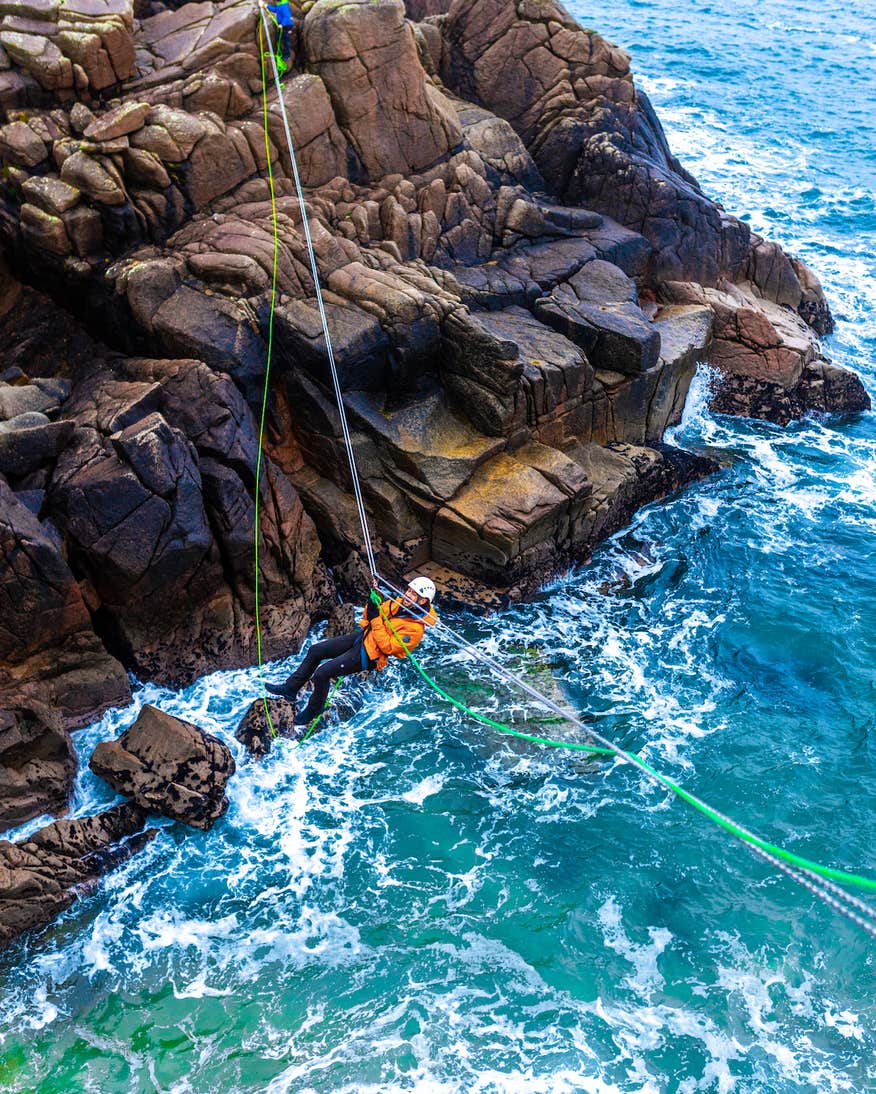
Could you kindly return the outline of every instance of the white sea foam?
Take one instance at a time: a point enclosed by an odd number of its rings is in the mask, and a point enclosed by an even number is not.
[[[430,775],[402,795],[403,800],[416,805],[422,805],[426,799],[440,792],[444,784],[444,779],[439,775]]]

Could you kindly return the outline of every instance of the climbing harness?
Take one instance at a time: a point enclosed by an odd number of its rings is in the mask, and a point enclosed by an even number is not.
[[[446,691],[428,674],[411,650],[405,649],[404,656],[431,688],[447,702],[479,722],[533,744],[614,757],[619,761],[633,765],[655,784],[667,789],[817,898],[876,939],[876,910],[839,886],[844,884],[876,894],[876,880],[817,863],[762,839],[661,773],[636,754],[624,750],[583,722],[579,716],[556,703],[439,619],[436,623],[444,635],[465,654],[479,660],[495,677],[527,694],[537,704],[588,735],[596,745],[557,740],[524,733],[473,711]],[[268,51],[289,154],[327,356],[361,529],[364,552],[373,583],[389,595],[404,596],[403,592],[377,572],[371,537],[324,304],[305,200],[274,53]],[[273,326],[276,300],[279,240],[276,201],[269,136],[264,40],[270,33],[264,8],[260,6],[261,24],[259,31],[266,157],[272,212],[274,247],[267,343],[267,361],[261,411],[255,499],[256,617],[258,662],[266,715],[273,735],[277,736],[268,711],[262,659],[258,587],[258,515],[260,472],[273,342]],[[381,606],[382,602],[376,590],[371,593],[385,622],[398,640],[402,642]],[[305,743],[328,708],[328,704],[299,743]],[[336,681],[331,696],[336,692],[341,680]]]

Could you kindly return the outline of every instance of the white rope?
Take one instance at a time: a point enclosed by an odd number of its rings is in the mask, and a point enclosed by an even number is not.
[[[329,365],[363,538],[363,544],[371,577],[399,597],[403,592],[377,573],[364,501],[320,283],[320,276],[312,239],[300,175],[274,52],[268,49],[291,164]],[[524,680],[508,670],[491,656],[476,647],[439,619],[438,626],[459,649],[480,661],[501,679],[525,692],[539,705],[574,725],[610,751],[622,762],[633,764],[653,782],[665,789],[667,785],[633,754],[627,752],[583,722],[576,714],[562,707],[539,692]],[[737,837],[744,845],[876,939],[876,911],[833,883],[807,870],[802,871],[778,859],[768,851]],[[730,818],[690,794],[691,798],[752,839],[760,839]],[[264,6],[260,4],[259,9],[267,43],[271,42],[270,28]],[[849,905],[864,913],[859,915]]]
[[[612,752],[620,761],[634,765],[651,781],[665,790],[670,788],[634,754],[627,752],[584,722],[573,712],[545,696],[523,679],[507,669],[490,655],[469,642],[439,618],[436,625],[460,650],[480,661],[496,675],[507,683],[520,689],[544,708],[574,725],[595,741]],[[876,910],[832,882],[812,872],[781,861],[766,849],[749,842],[732,832],[727,832],[736,839],[841,914],[876,938]],[[739,823],[685,790],[692,799],[753,840],[763,841]],[[380,583],[385,590],[402,597],[403,592],[385,578],[380,577]],[[854,909],[858,910],[872,922],[865,921]]]
[[[377,573],[364,501],[351,437],[346,414],[320,282],[320,275],[313,245],[300,175],[274,51],[269,47],[268,51],[290,158],[310,264],[318,310],[322,327],[344,443],[346,448],[354,494],[363,537],[363,544],[371,576],[376,577]],[[259,9],[267,44],[271,43],[270,29],[265,8],[260,4]]]
[[[876,939],[876,925],[873,921],[874,914],[873,910],[837,886],[808,871],[799,871],[758,847],[744,843],[753,853],[757,854],[839,914],[843,916],[872,937]],[[861,908],[866,912],[866,918],[856,913],[850,905]]]

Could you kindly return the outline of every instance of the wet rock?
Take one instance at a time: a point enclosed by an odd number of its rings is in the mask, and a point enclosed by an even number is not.
[[[784,424],[810,411],[852,413],[870,409],[870,400],[861,381],[847,370],[838,370],[822,355],[805,322],[788,308],[757,295],[750,285],[722,283],[716,290],[686,283],[668,282],[660,287],[662,300],[693,302],[708,306],[713,314],[713,336],[708,359],[718,370],[710,405],[719,412],[756,417]]]
[[[715,384],[710,405],[715,412],[758,418],[784,425],[811,412],[819,413],[854,414],[872,409],[872,401],[863,384],[857,376],[847,370],[833,366],[828,359],[819,357],[804,366],[796,383],[789,388],[777,383],[743,374],[724,373]]]
[[[200,829],[209,829],[229,808],[224,788],[236,768],[230,751],[219,739],[154,707],[145,705],[135,721],[117,740],[97,744],[89,763],[91,769],[117,791],[131,798],[142,809],[157,812]]]
[[[265,700],[259,699],[253,702],[238,726],[235,736],[256,759],[261,758],[269,753],[279,738],[287,738],[300,739],[306,732],[306,728],[294,727],[296,705],[281,698],[271,698]],[[265,709],[266,705],[270,719],[270,723]]]
[[[361,617],[361,607],[345,603],[335,605],[330,614],[326,624],[325,637],[330,638],[359,631],[359,621]]]
[[[56,821],[18,843],[0,841],[0,946],[5,945],[24,932],[44,926],[73,904],[77,898],[95,886],[100,876],[133,854],[154,836],[154,830],[141,831],[145,818],[145,811],[133,804],[126,803],[93,817]]]

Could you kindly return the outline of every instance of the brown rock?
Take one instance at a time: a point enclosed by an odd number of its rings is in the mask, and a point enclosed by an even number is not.
[[[217,738],[152,706],[145,705],[135,721],[117,740],[98,744],[90,760],[90,768],[117,791],[130,797],[143,809],[158,812],[201,829],[209,829],[229,806],[224,787],[236,768],[229,749]]]
[[[299,739],[307,732],[306,728],[293,726],[296,710],[295,704],[280,698],[267,698],[254,701],[239,724],[235,736],[257,760],[269,753],[278,738],[290,738]],[[270,718],[270,724],[266,715],[265,704]]]
[[[107,141],[133,133],[141,128],[153,108],[150,103],[136,102],[126,102],[97,117],[85,129],[83,135],[89,141]]]
[[[535,314],[582,347],[595,367],[627,374],[645,372],[657,363],[660,350],[660,333],[645,317],[638,305],[635,284],[617,266],[601,260],[593,260],[567,282],[556,287],[549,296],[536,301]]]
[[[58,716],[45,709],[39,712],[26,709],[0,710],[0,832],[45,812],[60,812],[65,808],[71,791],[76,767],[75,755],[68,733],[60,727]]]
[[[396,172],[403,174],[428,167],[455,148],[463,137],[456,114],[444,96],[425,80],[412,29],[406,21],[402,0],[318,0],[305,19],[304,40],[308,60],[327,85],[338,121],[349,137],[371,180]]]
[[[94,817],[56,821],[18,843],[0,841],[0,945],[5,945],[23,932],[44,926],[72,904],[84,892],[95,885],[100,876],[127,858],[152,838],[154,831],[140,832],[145,818],[144,810],[127,802]]]
[[[28,413],[0,423],[0,472],[10,477],[22,477],[51,462],[62,452],[71,438],[75,424],[68,421],[51,422],[42,415]],[[34,421],[35,418],[42,418],[42,421]]]
[[[501,453],[477,469],[471,478],[436,516],[432,538],[432,554],[436,561],[470,576],[511,583],[534,571],[544,575],[557,565],[561,556],[556,539],[568,536],[572,509],[580,506],[591,490],[587,477],[578,465],[557,450],[538,445],[531,445],[513,454]]]
[[[78,190],[54,176],[36,176],[27,179],[23,184],[22,189],[28,201],[40,207],[44,212],[58,216],[75,206],[81,197]]]
[[[48,150],[45,144],[25,122],[17,121],[0,128],[0,155],[6,161],[27,168],[39,165],[48,156]]]
[[[62,256],[70,254],[72,247],[62,219],[44,211],[36,205],[26,203],[21,206],[21,226],[23,235],[30,245],[39,251],[43,251]]]
[[[70,61],[50,38],[39,35],[9,31],[0,31],[0,43],[12,60],[35,78],[43,89],[53,92],[70,92],[74,86],[73,68]]]
[[[110,206],[123,205],[127,199],[124,190],[106,167],[83,152],[77,151],[64,160],[60,173],[63,182],[82,191],[94,202]]]
[[[6,626],[0,631],[0,709],[24,704],[25,698],[59,711],[64,728],[85,725],[107,706],[123,704],[131,698],[129,684],[122,666],[108,654],[96,635],[79,586],[53,540],[34,515],[16,500],[10,489],[0,479],[0,601]],[[17,704],[8,698],[14,693],[18,698]]]
[[[124,151],[125,175],[132,183],[160,189],[170,186],[171,179],[158,156],[145,150],[134,148],[129,148]]]
[[[233,189],[254,172],[255,166],[245,138],[242,147],[233,140],[230,134],[214,132],[206,135],[198,142],[189,157],[186,187],[189,196],[196,208],[200,209],[217,197]]]

